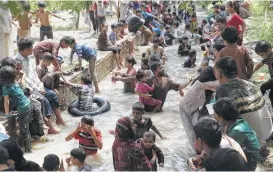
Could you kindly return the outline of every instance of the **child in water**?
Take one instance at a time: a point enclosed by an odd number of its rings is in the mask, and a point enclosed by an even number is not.
[[[68,81],[61,75],[62,78],[65,84],[72,88],[72,92],[74,92],[78,97],[79,103],[78,101],[78,106],[77,108],[83,111],[92,111],[93,108],[92,107],[93,102],[94,92],[92,85],[92,80],[90,74],[83,74],[81,77],[81,84],[75,84]]]
[[[31,117],[31,101],[25,96],[23,91],[20,87],[15,81],[16,77],[16,71],[10,66],[5,66],[0,69],[0,73],[1,83],[3,83],[3,92],[4,102],[5,114],[8,115],[10,114],[10,97],[14,97],[16,107],[18,114],[18,120],[17,120],[19,124],[20,136],[18,136],[22,139],[24,147],[25,152],[31,152],[31,139],[29,126]]]
[[[137,140],[143,137],[143,134],[151,129],[162,139],[166,139],[167,138],[163,136],[153,124],[152,119],[146,116],[143,116],[144,112],[144,107],[142,103],[138,102],[135,102],[132,108],[133,119],[133,123],[136,131],[135,134],[135,140]]]
[[[196,58],[197,54],[195,50],[190,50],[189,53],[189,57],[185,60],[184,64],[184,68],[192,68],[196,67],[195,61],[196,63]]]
[[[149,159],[152,166],[152,171],[157,171],[156,159],[158,159],[159,168],[160,167],[164,167],[164,155],[160,148],[155,145],[156,136],[154,132],[150,131],[148,131],[144,133],[143,138],[138,141],[140,141],[142,148],[143,146],[144,153],[148,159]]]
[[[188,55],[189,51],[190,49],[191,51],[191,44],[190,46],[188,42],[189,40],[187,36],[183,36],[182,39],[180,37],[179,41],[180,45],[179,43],[178,54],[179,54],[183,56],[184,56]]]
[[[148,79],[144,71],[143,70],[139,70],[136,74],[136,78],[138,81],[138,82],[135,89],[142,94],[146,95],[153,91],[155,87],[155,84],[151,85],[153,86],[151,87],[146,83]],[[142,97],[140,95],[139,100],[142,104],[151,106],[155,106],[153,112],[158,112],[162,105],[162,101],[157,99],[151,98],[152,97],[148,98]]]
[[[81,120],[81,123],[78,124],[78,126],[75,131],[68,135],[65,139],[67,141],[69,141],[73,139],[79,140],[79,148],[83,149],[87,155],[92,155],[96,154],[98,149],[102,149],[103,144],[102,142],[102,138],[101,131],[98,129],[94,127],[94,121],[92,117],[87,115],[84,115]]]

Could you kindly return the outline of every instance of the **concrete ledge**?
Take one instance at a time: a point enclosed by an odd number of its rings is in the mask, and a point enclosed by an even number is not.
[[[99,82],[105,77],[112,71],[117,67],[116,62],[112,52],[110,51],[97,51],[97,57],[96,68],[97,78]],[[59,89],[58,90],[60,94],[61,111],[62,110],[66,110],[68,106],[72,101],[77,99],[77,96],[74,95],[66,85],[61,85]],[[89,72],[88,69],[88,64],[83,59],[83,67],[85,67],[86,68],[82,71],[76,72],[69,76],[65,76],[67,80],[74,83],[78,83],[82,74],[82,73]],[[123,45],[120,55],[123,62],[129,52],[129,42],[125,39],[120,41],[124,44]],[[65,71],[70,70],[75,66],[73,65],[68,65],[70,66],[66,66],[62,67]]]

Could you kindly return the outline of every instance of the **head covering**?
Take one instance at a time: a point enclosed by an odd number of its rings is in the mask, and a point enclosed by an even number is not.
[[[132,120],[128,117],[123,117],[117,121],[115,134],[116,134],[115,140],[112,146],[113,163],[115,172],[116,171],[150,171],[151,167],[149,161],[145,155],[142,149],[139,144],[135,143],[133,139],[134,137],[134,132],[132,126]]]
[[[132,120],[128,117],[122,117],[124,118],[119,119],[116,124],[116,137],[118,137],[120,139],[129,139],[129,140],[134,138],[134,131],[132,127],[133,123],[132,125]]]

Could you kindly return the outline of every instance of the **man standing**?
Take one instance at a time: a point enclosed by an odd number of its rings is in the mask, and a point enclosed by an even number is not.
[[[53,39],[52,25],[51,27],[49,20],[49,15],[51,15],[55,17],[63,20],[66,20],[58,16],[47,10],[45,10],[45,3],[43,2],[39,2],[38,4],[39,10],[36,11],[36,18],[35,23],[37,23],[39,18],[41,26],[40,27],[40,41],[42,41],[44,40],[44,36],[47,36],[48,39]]]

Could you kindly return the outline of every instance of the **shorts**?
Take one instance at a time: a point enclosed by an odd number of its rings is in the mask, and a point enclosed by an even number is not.
[[[61,106],[59,102],[59,100],[58,96],[54,91],[47,89],[46,88],[46,92],[45,96],[46,98],[49,102],[52,109],[53,110],[55,110]]]
[[[47,36],[48,39],[53,39],[53,33],[52,28],[49,24],[49,26],[41,26],[40,29],[40,41],[43,41],[45,36]]]

